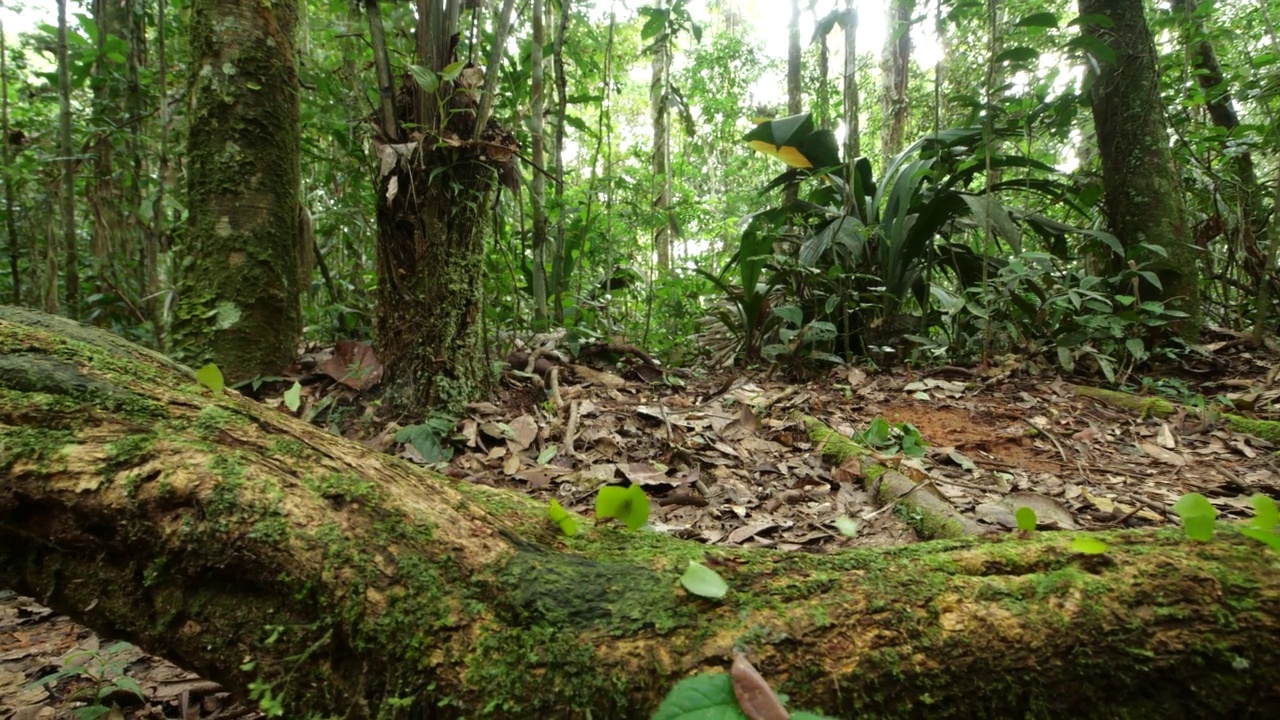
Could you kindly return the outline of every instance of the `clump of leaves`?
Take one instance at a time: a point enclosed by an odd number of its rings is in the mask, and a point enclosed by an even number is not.
[[[895,454],[899,452],[908,457],[922,457],[927,446],[918,429],[913,424],[904,422],[892,424],[881,417],[876,417],[869,425],[867,430],[859,434],[853,439],[863,445],[886,454]]]
[[[87,701],[87,705],[76,708],[71,712],[77,720],[93,720],[104,717],[113,712],[113,706],[105,704],[110,697],[119,693],[132,694],[145,701],[145,696],[139,683],[125,674],[125,662],[117,656],[133,646],[129,643],[121,641],[113,644],[101,651],[86,650],[70,654],[65,660],[62,669],[38,679],[35,684],[44,685],[68,678],[80,678],[89,681],[89,687],[77,692],[75,698]]]
[[[446,462],[452,458],[453,448],[446,445],[445,441],[453,431],[457,421],[450,415],[434,412],[421,423],[403,427],[396,434],[394,438],[397,442],[406,443],[412,446],[427,464]]]

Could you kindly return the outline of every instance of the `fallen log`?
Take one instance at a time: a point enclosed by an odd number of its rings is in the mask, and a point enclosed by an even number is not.
[[[181,366],[94,329],[30,311],[0,307],[0,586],[9,585],[109,636],[122,638],[280,709],[285,717],[552,717],[647,718],[671,685],[692,673],[728,669],[736,644],[749,648],[755,667],[795,706],[842,717],[1263,717],[1280,703],[1280,570],[1275,556],[1255,542],[1228,537],[1195,544],[1174,531],[1105,533],[1106,554],[1075,554],[1065,533],[1042,533],[1024,541],[948,540],[897,548],[823,555],[723,549],[603,524],[569,539],[546,519],[546,508],[522,496],[428,474],[398,459],[376,453],[228,391],[215,396]],[[732,589],[718,602],[689,595],[677,580],[691,559],[713,564]]]

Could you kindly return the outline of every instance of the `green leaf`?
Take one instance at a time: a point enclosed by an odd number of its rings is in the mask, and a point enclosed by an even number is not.
[[[690,561],[689,566],[681,578],[681,583],[686,590],[698,596],[716,599],[723,598],[728,590],[728,585],[715,571],[701,564]]]
[[[1059,27],[1059,19],[1055,12],[1041,12],[1025,16],[1017,21],[1014,26],[1017,27],[1031,27],[1054,28]]]
[[[858,530],[858,523],[854,520],[846,516],[840,516],[835,519],[834,523],[837,529],[843,534],[849,537],[856,537]]]
[[[1265,531],[1274,531],[1280,523],[1280,511],[1275,500],[1269,496],[1259,493],[1252,496],[1251,502],[1255,510],[1255,515],[1250,522],[1252,526]]]
[[[219,368],[214,363],[208,363],[196,372],[196,378],[198,382],[208,388],[216,395],[220,395],[224,387],[224,378]]]
[[[700,674],[680,681],[668,693],[653,716],[651,720],[748,720],[746,716],[739,707],[734,693],[732,679],[726,672]]]
[[[553,499],[549,501],[548,516],[552,521],[557,524],[565,535],[571,537],[576,535],[578,531],[577,524],[573,517],[564,509],[558,501]]]
[[[1089,555],[1103,554],[1109,549],[1107,543],[1099,539],[1087,536],[1078,536],[1073,538],[1070,547],[1073,552]]]
[[[1032,532],[1036,530],[1037,524],[1037,518],[1036,514],[1032,508],[1023,506],[1017,509],[1015,513],[1015,517],[1018,529],[1024,532]]]
[[[668,11],[664,9],[652,8],[644,8],[649,11],[649,17],[642,29],[641,35],[641,39],[646,41],[656,36],[664,30],[668,16]]]
[[[440,79],[438,75],[430,69],[420,65],[409,65],[408,67],[411,74],[417,83],[424,92],[429,94],[435,92],[438,88],[440,83]]]
[[[1185,534],[1193,540],[1206,541],[1212,539],[1217,511],[1204,496],[1198,493],[1188,493],[1180,498],[1173,506],[1173,510],[1181,518]]]
[[[300,406],[301,402],[301,394],[302,386],[296,380],[292,387],[284,393],[283,398],[286,406],[291,412],[296,412]]]
[[[637,530],[647,522],[649,513],[649,500],[639,485],[623,486],[603,486],[597,494],[596,509],[596,518],[614,518],[622,521],[630,530]]]
[[[466,64],[464,60],[458,60],[448,65],[441,71],[440,75],[443,80],[452,81],[456,79]]]
[[[1267,530],[1252,526],[1245,526],[1240,528],[1241,534],[1264,543],[1274,550],[1280,553],[1280,534]]]
[[[554,458],[558,453],[558,446],[553,444],[545,447],[538,456],[536,461],[538,465],[544,465]]]
[[[997,55],[994,59],[994,63],[998,64],[1005,63],[1012,63],[1027,62],[1035,60],[1040,57],[1040,52],[1033,48],[1026,46],[1017,46],[1005,50]]]

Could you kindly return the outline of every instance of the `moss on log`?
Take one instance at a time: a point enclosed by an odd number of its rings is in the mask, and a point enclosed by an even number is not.
[[[1175,532],[1118,531],[1102,535],[1112,547],[1105,555],[1076,555],[1066,534],[1042,533],[1028,541],[945,540],[898,548],[822,555],[716,549],[658,534],[598,526],[575,538],[558,537],[540,505],[523,497],[428,474],[228,392],[215,397],[182,368],[99,332],[30,312],[0,307],[0,580],[109,635],[123,637],[242,692],[269,686],[289,717],[645,718],[675,681],[697,672],[727,669],[735,643],[749,646],[756,666],[793,704],[842,717],[1263,717],[1280,703],[1280,574],[1275,556],[1246,540],[1191,543]],[[689,561],[712,556],[732,589],[721,602],[684,593],[677,579]]]

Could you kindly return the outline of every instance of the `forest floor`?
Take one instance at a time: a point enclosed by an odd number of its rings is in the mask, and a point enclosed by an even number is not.
[[[1016,532],[1016,509],[1030,506],[1042,531],[1159,526],[1178,522],[1171,505],[1186,492],[1202,493],[1223,517],[1249,517],[1254,492],[1280,499],[1280,458],[1275,443],[1232,429],[1213,408],[1229,401],[1238,412],[1258,419],[1280,419],[1280,361],[1230,337],[1207,346],[1205,358],[1130,384],[1174,394],[1171,414],[1152,413],[1149,405],[1105,402],[1077,391],[1086,381],[1066,379],[1020,362],[984,369],[951,368],[873,373],[847,366],[806,382],[789,382],[761,373],[753,375],[676,375],[624,354],[592,367],[546,358],[509,371],[491,401],[475,403],[449,433],[430,423],[380,420],[362,388],[380,375],[371,350],[356,342],[315,351],[287,373],[287,383],[258,387],[258,397],[283,409],[287,384],[301,380],[298,415],[369,446],[438,469],[458,479],[518,490],[592,517],[595,492],[602,484],[626,481],[643,486],[651,499],[651,528],[708,544],[816,552],[917,542],[921,525],[905,505],[885,496],[855,461],[833,468],[806,430],[805,417],[815,418],[843,435],[880,442],[875,462],[897,469],[917,491],[930,494],[983,533]],[[258,714],[234,702],[216,686],[132,647],[119,648],[26,598],[0,592],[0,720],[72,718],[78,693],[103,677],[110,685],[123,676],[137,682],[145,700],[118,690],[108,698],[124,707],[110,718],[258,718]],[[34,680],[69,667],[72,672],[43,686]]]

